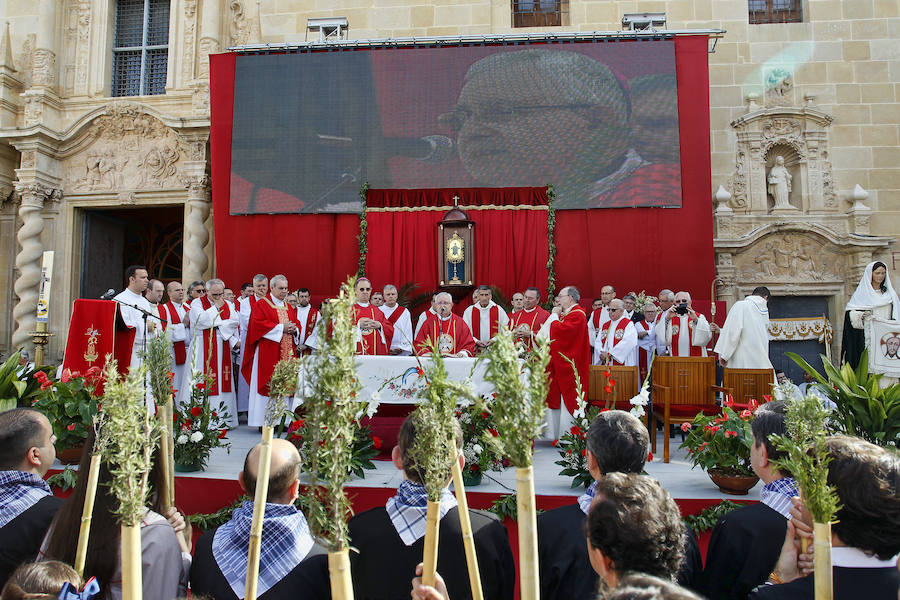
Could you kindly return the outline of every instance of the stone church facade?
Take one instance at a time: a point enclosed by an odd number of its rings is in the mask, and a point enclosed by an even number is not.
[[[307,31],[308,18],[339,16],[348,18],[350,39],[620,30],[625,13],[665,12],[667,30],[725,29],[709,57],[712,181],[708,202],[714,215],[718,299],[732,303],[761,283],[778,295],[823,298],[836,328],[844,305],[869,260],[882,259],[896,279],[897,238],[900,227],[900,1],[885,0],[261,0],[0,0],[0,15],[7,24],[0,37],[0,351],[31,344],[42,252],[55,250],[49,360],[60,359],[72,299],[105,291],[83,289],[95,254],[102,263],[104,239],[95,223],[156,217],[160,239],[176,238],[166,259],[185,282],[210,277],[215,271],[209,171],[209,55],[233,45],[300,42],[318,35]],[[780,155],[793,179],[787,207],[775,207],[765,177]]]

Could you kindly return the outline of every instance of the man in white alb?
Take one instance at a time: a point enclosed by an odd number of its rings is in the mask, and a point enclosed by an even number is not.
[[[620,299],[613,299],[607,307],[610,319],[604,323],[596,338],[593,356],[593,363],[600,365],[613,365],[635,366],[636,362],[635,350],[638,341],[636,329],[630,318],[625,315],[624,302]]]
[[[476,302],[464,311],[463,319],[469,328],[475,341],[477,352],[481,352],[491,344],[493,338],[501,327],[506,327],[509,320],[505,310],[493,302],[491,288],[486,285],[480,285],[474,295]]]
[[[733,305],[729,311],[714,350],[719,355],[719,363],[724,367],[740,369],[771,369],[772,365],[769,358],[769,344],[768,329],[769,317],[767,304],[770,294],[768,288],[761,286],[754,289],[751,295]]]
[[[267,295],[269,284],[267,277],[263,274],[256,274],[252,279],[252,293],[239,299],[239,326],[241,347],[240,348],[239,364],[243,366],[245,347],[245,342],[252,306]],[[237,407],[238,412],[249,412],[249,382],[244,379],[243,369],[237,378],[238,382]]]
[[[595,344],[597,334],[605,322],[609,321],[608,307],[609,303],[616,297],[616,289],[611,285],[604,285],[601,289],[601,295],[600,297],[601,303],[600,307],[593,310],[588,319],[588,333],[591,349]]]
[[[319,313],[310,303],[310,292],[308,288],[299,288],[296,293],[297,301],[297,319],[301,327],[299,335],[299,342],[297,347],[300,354],[311,354],[312,348],[306,343],[313,334],[319,317]]]
[[[119,311],[125,324],[136,331],[130,359],[130,368],[137,368],[142,364],[140,353],[146,349],[146,345],[150,338],[156,335],[159,325],[159,320],[153,317],[154,313],[153,305],[142,295],[149,285],[148,271],[146,267],[139,265],[132,265],[127,268],[125,272],[127,287],[113,298],[118,304]]]
[[[412,354],[412,344],[414,339],[410,313],[406,308],[398,304],[398,291],[395,285],[389,284],[383,287],[384,304],[378,307],[382,312],[387,320],[394,326],[394,332],[390,350],[391,355],[408,356]]]
[[[710,340],[712,335],[708,321],[702,314],[698,314],[691,306],[691,295],[685,291],[679,291],[675,296],[674,305],[662,314],[658,320],[656,328],[657,341],[662,340],[665,345],[667,355],[684,357],[689,356],[708,356],[706,346]]]

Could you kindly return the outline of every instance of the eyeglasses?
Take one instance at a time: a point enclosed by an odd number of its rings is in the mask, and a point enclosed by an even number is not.
[[[224,295],[223,293],[209,293],[208,295],[211,297],[220,297]]]
[[[462,128],[463,124],[475,115],[482,121],[497,123],[507,123],[512,121],[517,117],[525,116],[531,113],[543,111],[583,109],[597,108],[597,105],[585,104],[549,105],[519,106],[498,104],[493,104],[483,108],[475,109],[463,106],[457,106],[438,117],[438,122],[442,124],[457,130]]]

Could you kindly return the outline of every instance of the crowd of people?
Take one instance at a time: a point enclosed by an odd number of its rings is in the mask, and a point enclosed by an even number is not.
[[[541,598],[798,598],[813,598],[812,569],[812,523],[792,474],[773,464],[784,455],[770,438],[785,433],[785,398],[761,405],[752,422],[751,466],[763,483],[759,501],[722,516],[713,530],[704,565],[696,539],[669,493],[643,471],[649,448],[648,430],[633,414],[616,410],[600,412],[586,432],[586,463],[594,481],[574,503],[538,515],[537,527]],[[509,314],[493,300],[490,286],[480,286],[462,315],[454,313],[451,294],[438,293],[414,325],[393,284],[375,292],[368,278],[356,282],[357,352],[362,355],[395,356],[436,352],[452,357],[471,357],[486,349],[501,329],[509,327],[525,349],[544,336],[551,346],[548,422],[557,433],[575,411],[573,361],[579,371],[592,364],[642,365],[642,355],[705,356],[714,332],[720,335],[714,349],[722,366],[746,368],[769,363],[765,328],[769,290],[761,286],[733,307],[721,329],[693,309],[690,294],[663,289],[655,301],[638,305],[634,294],[617,299],[614,287],[605,285],[588,312],[576,287],[561,288],[550,312],[540,307],[540,290],[532,287],[514,295]],[[118,296],[124,320],[136,329],[136,345],[167,330],[181,390],[205,376],[217,382],[210,400],[233,404],[245,389],[250,425],[261,425],[269,377],[279,359],[315,352],[326,325],[303,287],[291,294],[286,277],[257,275],[235,295],[219,278],[183,285],[150,280],[144,267],[130,267],[127,289]],[[72,570],[86,486],[89,454],[84,453],[73,495],[64,500],[54,496],[44,479],[55,458],[54,435],[47,417],[32,408],[16,408],[0,414],[0,600],[34,598],[121,598],[119,536],[108,466],[102,467],[83,579]],[[386,503],[350,518],[354,597],[437,599],[470,597],[458,507],[448,482],[441,499],[438,577],[435,586],[424,586],[420,578],[427,508],[423,469],[409,453],[417,433],[411,417],[403,423],[391,458],[403,481]],[[828,479],[841,503],[831,532],[834,598],[893,599],[900,589],[900,454],[846,435],[828,437]],[[185,596],[233,600],[243,598],[253,501],[245,501],[224,525],[203,533],[192,547],[192,528],[175,508],[165,508],[156,493],[161,476],[158,459],[148,478],[150,493],[141,529],[144,598],[168,600]],[[301,459],[294,444],[275,439],[262,529],[259,598],[330,597],[328,560],[296,502],[300,494]],[[506,530],[491,512],[469,510],[485,598],[512,599],[516,570]],[[900,304],[879,262],[868,266],[859,287],[890,302],[867,306],[855,295],[847,317],[863,321],[875,311],[893,311]],[[255,494],[260,445],[249,451],[237,480],[244,493]],[[456,443],[461,449],[462,435],[457,426]]]

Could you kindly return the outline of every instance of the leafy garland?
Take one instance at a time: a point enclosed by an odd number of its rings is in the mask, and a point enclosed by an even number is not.
[[[369,188],[369,183],[365,181],[360,190],[360,195],[362,202],[362,209],[360,213],[360,232],[357,237],[359,252],[359,259],[357,276],[362,277],[365,273],[365,265],[368,251],[367,234],[368,223],[367,220],[367,195]]]
[[[548,302],[552,303],[555,294],[556,284],[555,259],[556,255],[555,232],[556,219],[554,206],[555,198],[555,192],[552,184],[547,184],[548,213],[547,224],[548,246],[548,259],[547,263],[548,275]]]
[[[683,517],[684,522],[692,529],[697,536],[706,531],[711,530],[722,516],[742,506],[743,505],[728,500],[724,500],[716,505],[708,507],[695,515],[687,515]]]

